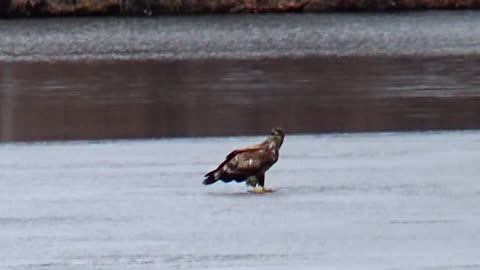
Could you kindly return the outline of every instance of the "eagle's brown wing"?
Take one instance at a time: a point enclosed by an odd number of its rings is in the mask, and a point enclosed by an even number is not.
[[[249,146],[242,148],[236,149],[229,153],[226,157],[226,158],[216,169],[209,172],[204,176],[207,177],[220,169],[231,160],[238,154],[249,151],[252,151],[262,149],[262,146],[259,144],[255,145]]]
[[[227,182],[234,180],[237,181],[244,181],[246,177],[256,174],[266,166],[270,166],[271,158],[264,149],[262,145],[255,145],[243,148],[232,151],[220,165],[214,170],[206,174],[207,179],[204,180],[204,184],[210,184],[220,180]]]

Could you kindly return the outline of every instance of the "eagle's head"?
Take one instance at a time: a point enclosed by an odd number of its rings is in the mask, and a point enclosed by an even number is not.
[[[283,129],[276,127],[277,128],[273,128],[272,131],[271,135],[277,136],[281,136],[283,138],[285,135],[284,131],[283,130]]]
[[[273,128],[272,130],[271,137],[271,141],[269,141],[275,145],[275,147],[280,148],[283,143],[284,138],[285,134],[283,130],[284,129],[278,128]]]

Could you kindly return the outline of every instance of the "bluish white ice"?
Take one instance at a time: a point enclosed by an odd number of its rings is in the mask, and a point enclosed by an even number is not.
[[[267,186],[277,189],[275,193],[259,195],[247,193],[245,185],[220,183],[205,187],[201,185],[204,174],[218,164],[232,148],[261,141],[264,137],[249,137],[20,144],[0,144],[0,269],[228,269],[232,270],[275,269],[480,269],[480,131],[460,132],[343,134],[300,136],[287,136],[278,162],[267,174]]]

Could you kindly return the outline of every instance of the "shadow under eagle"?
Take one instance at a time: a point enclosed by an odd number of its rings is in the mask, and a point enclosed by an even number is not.
[[[220,165],[214,170],[207,173],[203,182],[204,185],[210,185],[220,180],[224,182],[230,182],[232,181],[241,182],[245,181],[248,186],[256,187],[257,185],[261,187],[261,192],[272,191],[265,187],[265,173],[270,167],[276,163],[279,157],[279,150],[283,143],[285,134],[283,130],[279,128],[273,128],[270,136],[262,142],[258,144],[249,146],[232,151]]]

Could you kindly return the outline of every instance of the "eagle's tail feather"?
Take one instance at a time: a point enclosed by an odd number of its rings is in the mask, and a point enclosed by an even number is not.
[[[216,170],[212,171],[206,174],[205,177],[207,177],[203,182],[204,185],[209,185],[214,183],[218,180],[216,176],[216,171],[214,171]]]
[[[215,183],[217,180],[212,176],[210,176],[204,180],[203,183],[205,185],[209,185]]]

